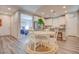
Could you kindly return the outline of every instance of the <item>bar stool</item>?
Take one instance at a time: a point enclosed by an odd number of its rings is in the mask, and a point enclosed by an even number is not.
[[[63,33],[62,32],[58,32],[57,40],[63,41],[61,40],[63,40]]]

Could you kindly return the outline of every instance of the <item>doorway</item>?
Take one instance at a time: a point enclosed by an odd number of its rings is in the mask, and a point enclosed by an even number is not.
[[[32,22],[33,17],[29,15],[25,14],[21,14],[21,18],[20,23],[21,23],[20,30],[20,38],[21,42],[25,43],[24,42],[26,43],[28,40],[27,41],[28,37],[29,29],[33,27],[33,20]]]

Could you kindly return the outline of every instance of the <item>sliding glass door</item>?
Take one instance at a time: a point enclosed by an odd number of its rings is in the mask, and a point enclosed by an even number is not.
[[[29,29],[33,27],[33,22],[32,21],[33,17],[29,15],[25,14],[21,14],[21,18],[20,22],[21,24],[20,31],[21,39],[24,39],[25,37],[25,40],[29,32]]]

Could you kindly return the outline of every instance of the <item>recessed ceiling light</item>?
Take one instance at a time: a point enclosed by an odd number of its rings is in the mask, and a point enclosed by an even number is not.
[[[63,6],[64,10],[66,7],[67,6]]]
[[[55,11],[51,9],[50,12],[54,12]]]
[[[65,11],[66,14],[68,11]]]
[[[11,8],[8,8],[8,10],[11,10]]]

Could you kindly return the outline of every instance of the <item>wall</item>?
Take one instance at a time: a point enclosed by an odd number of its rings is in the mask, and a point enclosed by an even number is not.
[[[73,13],[71,14],[67,14],[66,17],[67,22],[66,25],[66,33],[67,37],[69,35],[75,36],[78,36],[77,29],[77,24],[78,20],[77,13]]]
[[[49,25],[52,26],[53,24],[53,20],[51,19],[46,19],[45,21],[45,25]]]
[[[66,29],[65,34],[67,36],[71,35],[72,36],[79,36],[78,33],[79,33],[78,30],[79,32],[78,27],[78,16],[76,12],[73,13],[69,14],[68,14],[65,16],[53,19],[53,26],[55,27],[59,27],[60,25],[65,24],[66,25]]]
[[[79,10],[77,13],[78,20],[77,24],[77,28],[78,38],[79,36]]]
[[[65,16],[61,16],[63,17],[54,18],[53,21],[53,27],[59,27],[61,25],[66,24],[66,21]]]
[[[0,19],[2,19],[2,27],[0,27],[0,36],[6,35],[10,35],[10,19],[11,21],[10,16],[6,15],[1,15],[0,13]]]
[[[16,38],[18,38],[20,26],[20,20],[19,16],[20,18],[19,14],[20,16],[19,12],[17,12],[13,14],[11,18],[11,35]]]

